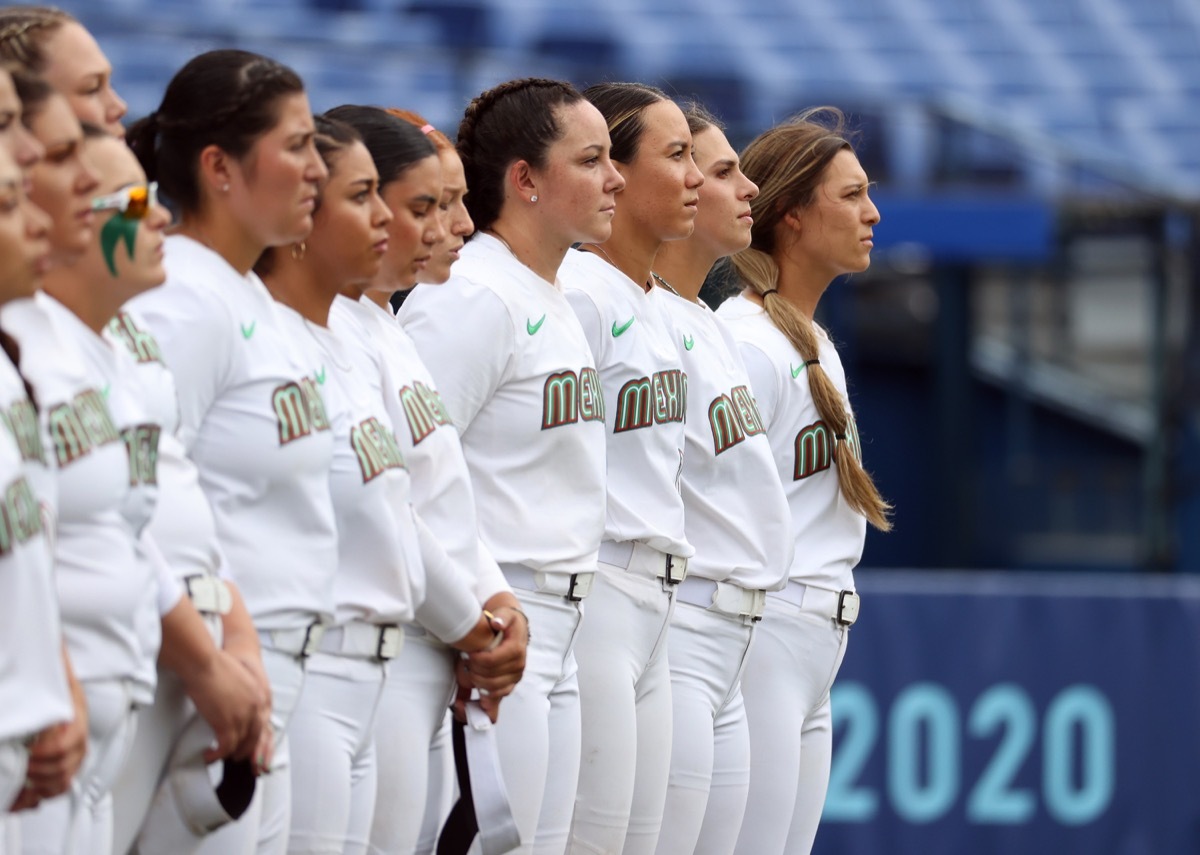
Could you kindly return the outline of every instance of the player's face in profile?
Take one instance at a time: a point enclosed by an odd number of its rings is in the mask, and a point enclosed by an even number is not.
[[[309,256],[345,284],[363,284],[379,272],[388,244],[387,226],[393,217],[378,192],[378,173],[373,160],[363,143],[355,142],[336,155],[332,162],[329,178],[322,191],[321,203],[314,217],[314,228],[307,241]]]
[[[602,113],[586,100],[568,106],[555,108],[556,120],[564,134],[547,149],[544,169],[534,170],[539,198],[535,205],[542,220],[561,243],[591,242],[600,244],[611,236],[613,215],[616,209],[616,194],[626,184],[610,159],[611,140]]]
[[[50,244],[48,233],[50,222],[48,217],[29,202],[24,191],[22,172],[8,151],[0,146],[0,302],[32,295],[49,264]]]
[[[465,197],[468,190],[463,165],[458,155],[453,149],[441,149],[438,154],[442,174],[443,190],[439,208],[439,214],[445,234],[433,249],[431,260],[418,277],[419,282],[437,284],[444,283],[449,277],[451,267],[458,258],[466,237],[474,233],[474,225],[465,205]]]
[[[307,97],[302,92],[281,96],[278,103],[278,120],[272,128],[257,139],[245,157],[235,163],[231,171],[229,198],[239,221],[252,231],[257,240],[266,246],[279,246],[304,240],[312,228],[312,217],[320,185],[329,175],[313,141],[315,129]]]
[[[694,157],[704,177],[704,183],[699,189],[700,205],[696,218],[693,239],[710,248],[716,256],[723,257],[744,249],[750,244],[752,220],[749,203],[758,195],[759,187],[740,171],[738,156],[720,129],[710,126],[694,136]]]
[[[86,265],[86,275],[104,281],[110,281],[121,291],[121,303],[165,281],[163,254],[164,231],[170,223],[170,214],[164,206],[156,203],[141,213],[134,204],[124,213],[117,209],[96,211],[95,235],[80,265]],[[134,190],[138,200],[148,199],[148,186],[144,170],[133,153],[121,139],[109,137],[85,140],[82,158],[99,180],[96,196],[108,196]]]
[[[91,205],[97,185],[96,177],[82,159],[83,134],[80,124],[63,96],[53,95],[31,119],[31,130],[44,149],[44,157],[31,169],[32,201],[52,219],[50,238],[54,253],[73,259],[89,247],[93,236],[94,217]]]
[[[698,198],[697,191],[705,179],[693,159],[692,136],[685,117],[677,105],[669,101],[660,101],[645,108],[641,115],[644,129],[632,162],[617,165],[627,182],[618,204],[630,210],[644,229],[662,240],[687,239],[692,233],[697,214]]]
[[[446,235],[438,209],[442,193],[441,165],[436,155],[429,155],[415,163],[383,188],[382,196],[393,217],[388,229],[389,245],[384,261],[383,278],[387,284],[395,289],[407,289],[412,287],[431,260],[434,248]]]
[[[24,174],[43,156],[43,150],[39,142],[25,127],[21,120],[23,110],[11,75],[6,71],[0,70],[0,144],[13,158]]]
[[[799,225],[799,232],[790,252],[796,260],[833,278],[839,275],[864,271],[869,267],[874,225],[880,221],[880,214],[869,196],[869,180],[854,154],[848,150],[841,150],[830,162],[809,206],[795,210]]]
[[[121,138],[126,134],[120,121],[127,111],[127,105],[117,94],[111,84],[112,67],[92,35],[79,23],[68,21],[57,28],[47,40],[44,49],[49,61],[44,73],[46,80],[59,92],[66,96],[72,109],[81,121],[89,122]]]

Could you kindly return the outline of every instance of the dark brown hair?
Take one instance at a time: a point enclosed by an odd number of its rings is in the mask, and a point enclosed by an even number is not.
[[[637,153],[645,128],[643,114],[646,108],[656,103],[671,100],[662,90],[645,84],[622,82],[607,82],[588,87],[584,92],[584,97],[596,107],[605,118],[612,143],[611,159],[626,164],[632,163]]]

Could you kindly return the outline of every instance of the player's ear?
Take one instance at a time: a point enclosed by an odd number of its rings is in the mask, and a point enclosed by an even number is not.
[[[800,235],[801,229],[801,221],[799,215],[798,209],[794,208],[785,213],[782,221],[786,228],[796,236]]]

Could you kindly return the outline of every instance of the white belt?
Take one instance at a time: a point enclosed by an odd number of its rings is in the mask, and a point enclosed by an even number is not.
[[[263,644],[271,649],[303,659],[308,657],[319,648],[321,640],[326,629],[326,625],[319,622],[315,622],[307,626],[297,629],[283,630],[259,630],[258,634]]]
[[[185,577],[183,583],[194,606],[201,613],[224,615],[229,613],[232,607],[232,597],[228,586],[224,581],[217,577],[205,574],[198,574]]]
[[[805,610],[817,613],[847,627],[853,625],[858,618],[860,606],[860,596],[852,590],[835,591],[792,581],[780,592],[771,592],[770,596],[781,599]]]
[[[382,625],[369,623],[364,621],[353,621],[349,623],[330,627],[325,630],[317,647],[321,652],[350,657],[373,659],[385,661],[397,658],[403,646],[405,634],[404,627],[393,624]]]
[[[761,620],[765,604],[766,591],[761,589],[750,589],[728,582],[718,582],[694,576],[687,576],[678,587],[676,597],[681,601],[704,608],[714,610],[733,617],[740,618],[747,624]]]
[[[603,563],[623,568],[629,571],[660,579],[667,587],[676,585],[686,578],[688,559],[657,550],[640,541],[630,542],[605,541],[600,545],[599,560]]]
[[[573,574],[547,573],[533,570],[523,565],[505,563],[500,566],[510,585],[522,589],[561,596],[570,601],[575,602],[585,599],[590,592],[594,577],[594,572],[584,572]]]

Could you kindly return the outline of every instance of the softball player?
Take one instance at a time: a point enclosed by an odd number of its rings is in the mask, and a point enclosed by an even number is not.
[[[30,747],[54,738],[58,730],[75,716],[64,660],[60,622],[52,571],[48,526],[52,521],[43,515],[35,485],[48,483],[47,462],[35,408],[15,364],[15,344],[6,335],[0,334],[6,356],[0,359],[0,418],[6,429],[0,432],[0,478],[10,511],[0,518],[4,536],[0,544],[0,601],[7,607],[0,623],[0,670],[5,676],[0,685],[3,696],[0,711],[0,854],[13,855],[20,851],[19,822],[6,812],[24,796],[26,807],[38,798],[31,785],[49,783],[33,761]],[[40,266],[49,250],[46,219],[25,200],[20,170],[6,148],[0,151],[0,303],[29,298],[40,276]]]
[[[794,551],[788,509],[742,359],[727,328],[697,297],[704,278],[717,259],[747,245],[750,225],[744,215],[758,189],[736,171],[736,162],[699,139],[695,147],[697,163],[704,176],[695,228],[691,238],[664,244],[655,261],[657,278],[689,381],[687,426],[682,478],[687,534],[697,551],[677,592],[668,643],[675,728],[666,808],[658,853],[731,853],[745,809],[750,771],[749,735],[741,690],[742,669],[761,620],[767,592],[783,588]],[[698,111],[687,112],[693,134],[699,127]]]
[[[337,566],[336,530],[328,483],[334,444],[312,379],[309,355],[297,345],[279,307],[250,268],[266,247],[300,242],[310,231],[319,184],[328,174],[312,143],[313,119],[300,79],[289,69],[265,57],[226,49],[203,54],[190,61],[172,80],[157,111],[130,129],[130,141],[147,172],[182,209],[182,221],[166,245],[167,283],[133,302],[160,344],[163,360],[176,378],[180,402],[180,437],[196,467],[215,518],[218,540],[260,635],[264,668],[270,682],[275,750],[271,773],[260,781],[254,804],[241,819],[206,837],[201,852],[243,851],[257,841],[260,852],[282,852],[286,847],[291,799],[286,727],[303,683],[303,661],[318,645],[324,624],[332,618],[333,580]]]
[[[596,359],[607,404],[607,515],[598,573],[577,643],[584,757],[572,826],[571,852],[654,852],[666,795],[672,729],[670,675],[664,649],[675,587],[683,579],[692,549],[685,536],[684,509],[678,481],[683,452],[687,378],[649,273],[661,242],[686,237],[692,232],[697,188],[703,179],[691,159],[691,135],[681,110],[657,89],[641,85],[612,83],[591,87],[584,94],[605,116],[613,143],[612,159],[627,183],[619,196],[612,237],[601,245],[583,245],[587,252],[569,252],[559,274]]]
[[[457,141],[471,191],[466,204],[481,233],[467,245],[446,286],[416,288],[399,313],[460,432],[475,491],[481,537],[513,586],[534,630],[523,678],[506,702],[496,732],[504,781],[526,852],[561,852],[565,849],[578,776],[580,725],[573,645],[594,575],[604,524],[604,402],[594,359],[577,319],[554,279],[570,243],[608,239],[615,194],[624,182],[607,161],[608,138],[603,117],[570,86],[554,81],[527,79],[502,84],[474,99],[460,124]]]
[[[523,669],[527,629],[505,578],[479,539],[470,480],[459,440],[431,377],[410,339],[388,309],[388,300],[397,288],[411,288],[417,277],[425,278],[431,269],[449,274],[451,250],[441,250],[443,237],[461,247],[464,218],[468,234],[474,228],[461,202],[463,180],[459,162],[457,200],[448,199],[443,186],[441,204],[458,206],[448,235],[440,215],[433,215],[434,183],[441,183],[448,151],[438,147],[436,163],[429,158],[432,135],[423,121],[406,128],[395,111],[360,107],[341,107],[331,111],[360,131],[381,175],[381,193],[393,214],[382,268],[356,309],[336,300],[333,321],[354,321],[384,366],[385,399],[401,452],[412,478],[412,505],[443,547],[454,566],[470,574],[477,601],[511,627],[502,645],[487,655],[502,664],[511,653],[512,664],[494,676],[516,680]],[[428,596],[416,613],[416,621],[405,626],[405,654],[388,664],[388,678],[375,729],[378,774],[377,803],[388,807],[375,812],[371,833],[372,852],[431,852],[450,805],[454,772],[448,744],[447,702],[454,692],[454,654],[439,638],[424,611],[433,604]],[[489,681],[495,699],[507,693],[510,685]],[[435,745],[444,729],[445,750],[435,754]],[[448,156],[458,161],[451,145]],[[477,667],[476,679],[485,677]]]
[[[97,179],[82,160],[83,133],[64,98],[54,94],[37,103],[26,103],[26,120],[48,155],[31,170],[33,199],[52,219],[50,235],[56,261],[34,303],[43,323],[9,317],[28,352],[29,374],[43,405],[58,467],[58,535],[55,548],[56,578],[68,650],[87,698],[90,743],[85,765],[69,796],[48,800],[22,820],[22,847],[26,852],[60,852],[69,844],[77,851],[108,853],[112,844],[111,789],[132,739],[135,707],[147,704],[152,698],[160,634],[159,617],[176,604],[179,592],[164,578],[157,554],[141,535],[154,507],[156,488],[154,465],[157,430],[145,418],[131,364],[101,338],[107,307],[119,304],[118,290],[96,292],[86,273],[93,252],[99,254],[89,215]]]
[[[867,521],[886,531],[888,507],[861,466],[861,449],[837,350],[811,314],[834,276],[863,271],[869,266],[873,229],[881,217],[868,195],[869,181],[841,132],[841,113],[810,113],[761,134],[743,152],[743,168],[763,189],[754,202],[753,242],[732,261],[746,290],[719,309],[739,341],[791,510],[797,557],[784,590],[768,594],[765,620],[747,666],[744,682],[754,761],[747,815],[736,850],[743,853],[777,852],[804,855],[811,851],[826,793],[832,753],[830,695],[859,606],[852,571],[862,553]]]

